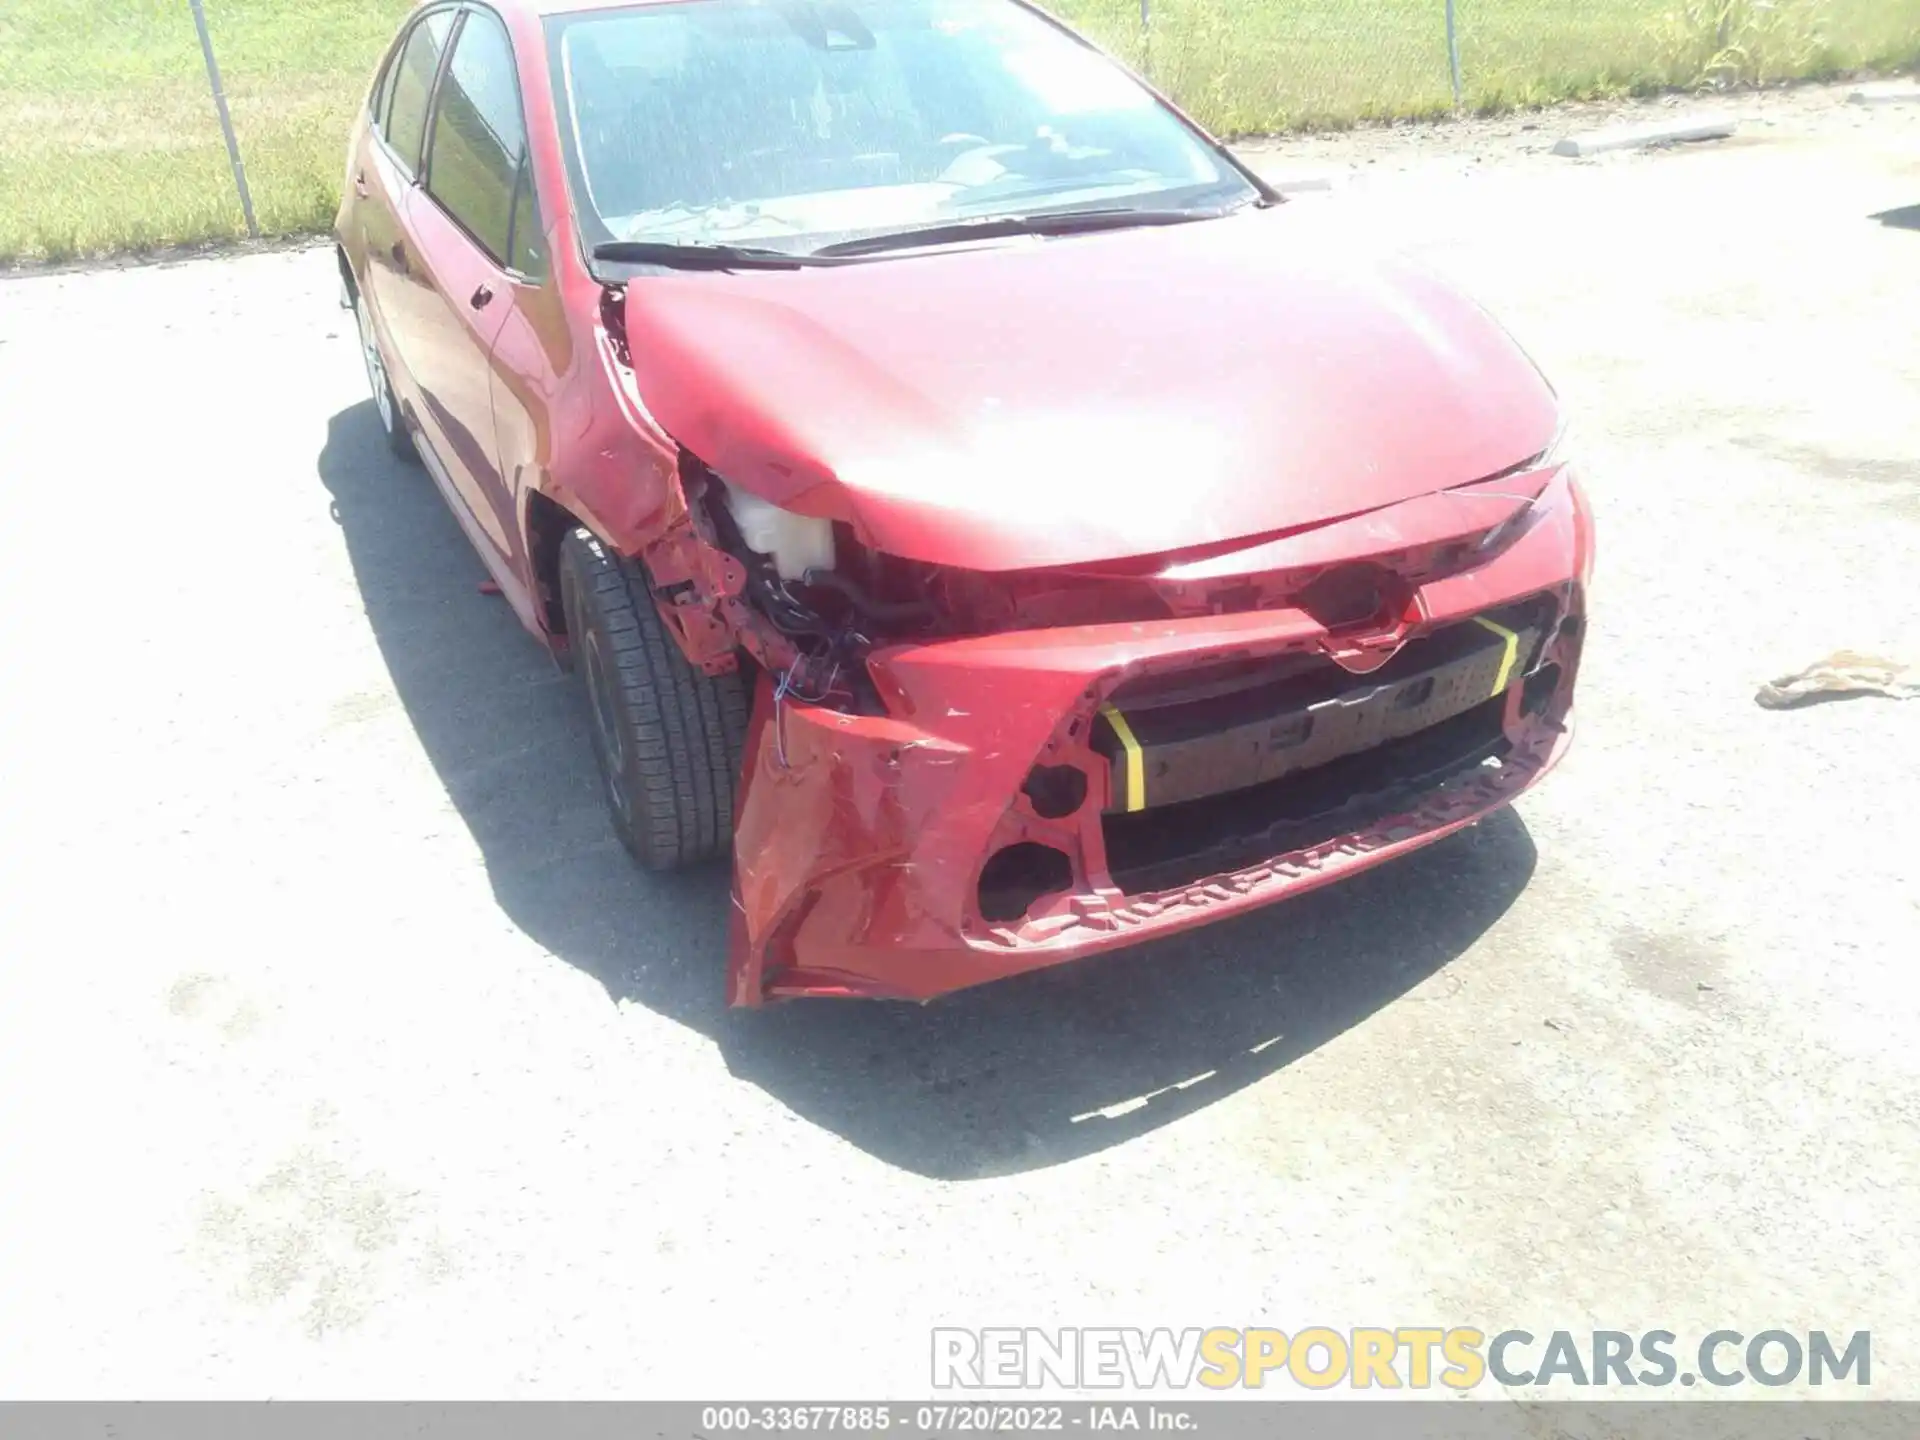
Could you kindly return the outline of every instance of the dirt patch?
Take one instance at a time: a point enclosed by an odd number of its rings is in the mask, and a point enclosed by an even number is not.
[[[1722,944],[1681,933],[1652,930],[1631,926],[1614,931],[1609,947],[1634,987],[1649,995],[1695,1010],[1705,1008],[1722,983],[1727,954]]]

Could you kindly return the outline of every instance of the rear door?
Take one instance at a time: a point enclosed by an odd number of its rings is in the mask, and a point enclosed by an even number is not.
[[[494,425],[492,370],[494,345],[512,308],[511,250],[513,221],[526,148],[526,133],[511,43],[501,20],[487,9],[468,9],[455,36],[429,119],[423,183],[407,198],[407,224],[419,246],[416,274],[422,307],[415,352],[408,361],[420,391],[420,422],[469,531],[496,578],[522,596],[525,572],[510,489],[502,472]]]
[[[377,331],[381,333],[395,391],[406,406],[413,407],[416,395],[409,377],[420,310],[411,276],[414,249],[407,232],[407,209],[422,155],[432,92],[458,13],[452,6],[425,11],[406,34],[375,91],[369,136],[350,179],[356,193],[354,214],[360,226],[365,265],[363,279]]]

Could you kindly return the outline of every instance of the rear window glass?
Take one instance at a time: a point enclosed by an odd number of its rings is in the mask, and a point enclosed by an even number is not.
[[[399,60],[396,54],[382,67],[369,102],[369,108],[375,125],[384,129],[394,82],[399,70]]]
[[[410,171],[419,161],[431,89],[454,18],[451,10],[430,14],[415,26],[395,64],[387,122],[383,131],[390,146]]]

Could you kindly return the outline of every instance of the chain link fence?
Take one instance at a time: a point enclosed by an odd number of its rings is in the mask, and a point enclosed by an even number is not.
[[[47,258],[244,236],[247,231],[190,0],[0,0],[0,258]],[[346,131],[378,57],[412,0],[201,0],[260,232],[275,235],[313,230],[330,224],[344,175]]]
[[[73,0],[0,0],[0,263],[243,236],[250,230],[209,75],[214,56],[258,231],[281,235],[325,228],[337,205],[348,125],[377,57],[411,0]],[[1059,12],[1141,71],[1213,130],[1232,135],[1543,103],[1559,99],[1721,82],[1747,83],[1920,63],[1920,0],[1113,0],[1054,0]],[[196,29],[195,9],[204,9],[207,46]]]
[[[1712,83],[1756,83],[1911,63],[1920,58],[1920,4],[1912,0],[1452,0],[1215,0],[1063,0],[1063,13],[1133,64],[1211,128],[1230,135],[1340,125],[1371,119],[1436,116]]]

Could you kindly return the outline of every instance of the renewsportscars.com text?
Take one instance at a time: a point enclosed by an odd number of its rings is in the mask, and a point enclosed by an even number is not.
[[[932,1384],[936,1390],[1127,1388],[1134,1391],[1282,1387],[1470,1390],[1489,1382],[1505,1387],[1718,1387],[1846,1384],[1863,1388],[1871,1383],[1871,1332],[1718,1329],[1685,1341],[1670,1330],[1486,1331],[1468,1327],[1356,1327],[1344,1330],[1315,1326],[1290,1333],[1270,1328],[936,1329],[932,1335]]]

